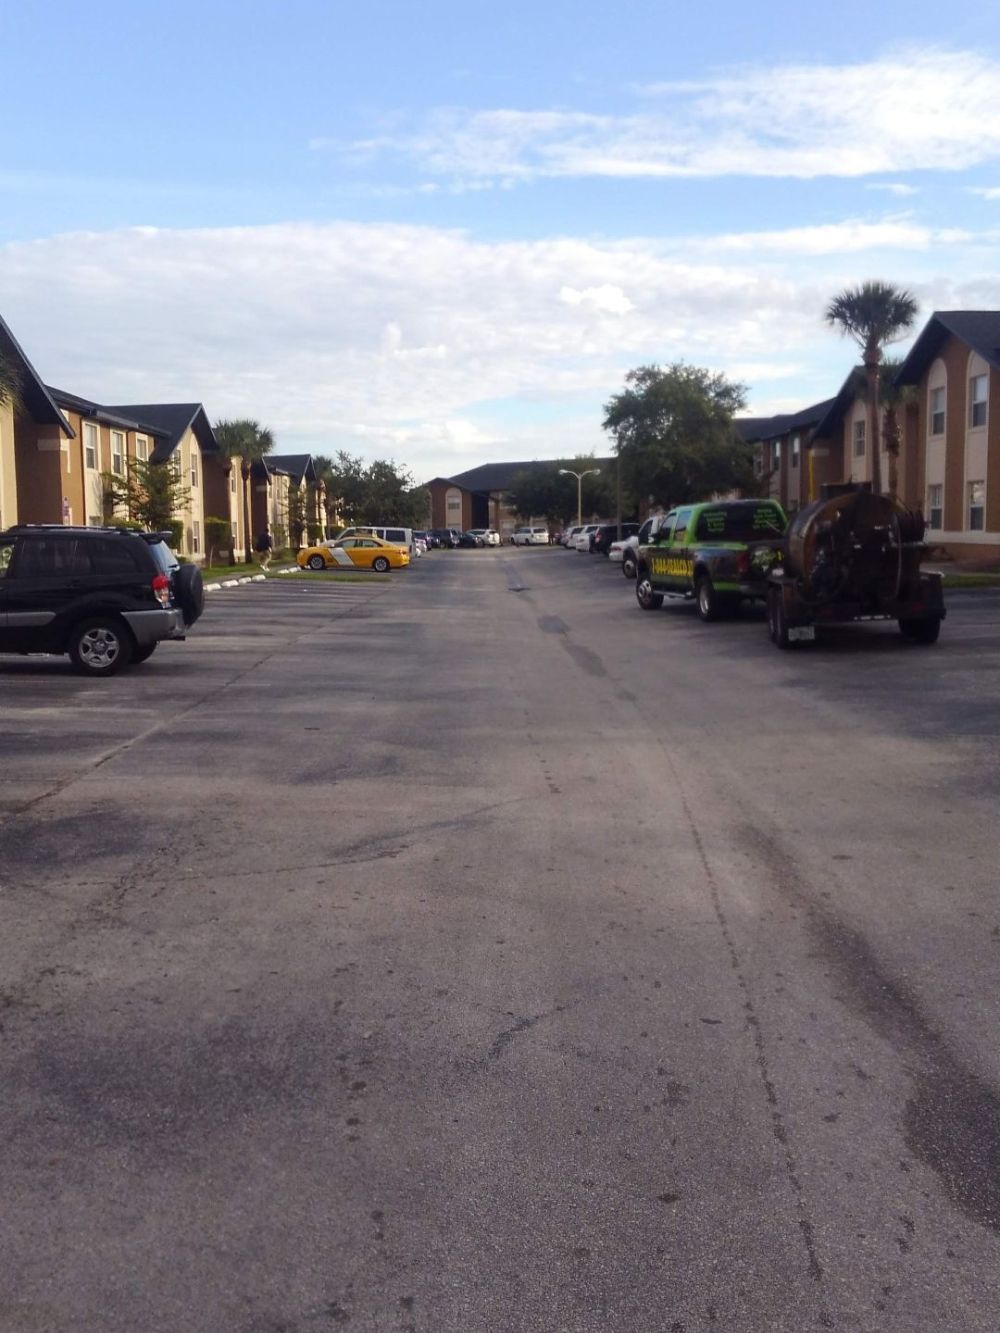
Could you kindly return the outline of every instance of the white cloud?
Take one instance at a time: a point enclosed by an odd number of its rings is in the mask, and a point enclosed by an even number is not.
[[[425,174],[474,184],[487,180],[507,183],[547,176],[700,177],[734,175],[776,177],[858,176],[932,169],[954,172],[1000,156],[1000,63],[976,52],[909,47],[875,60],[848,65],[787,65],[729,72],[702,81],[665,83],[644,87],[645,108],[630,115],[608,115],[576,110],[437,110],[416,128],[352,142],[348,151],[357,161],[389,154],[405,156]],[[329,140],[313,140],[313,148],[343,148]]]
[[[983,198],[990,201],[1000,199],[1000,187],[969,187],[968,192],[972,194]]]
[[[875,275],[913,287],[924,309],[1000,305],[996,237],[955,235],[945,251],[942,236],[893,221],[774,233],[604,241],[564,238],[486,244],[457,231],[390,225],[333,224],[72,234],[0,247],[2,313],[47,381],[103,402],[204,401],[211,417],[250,414],[273,426],[283,450],[329,452],[343,446],[371,456],[395,456],[423,477],[460,470],[491,457],[539,457],[604,447],[599,409],[633,365],[685,359],[793,398],[801,382],[808,402],[836,389],[852,354],[823,324],[822,312],[832,293],[868,274],[859,265],[875,255]]]
[[[867,190],[887,192],[899,197],[913,196],[919,193],[918,188],[912,185],[899,182],[872,182],[865,185]]]

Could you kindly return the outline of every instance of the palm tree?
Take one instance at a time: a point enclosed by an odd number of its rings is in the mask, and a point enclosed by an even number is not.
[[[898,463],[901,433],[897,409],[905,408],[916,400],[916,389],[912,386],[896,386],[895,377],[902,363],[901,359],[886,358],[882,361],[880,369],[880,389],[882,412],[882,424],[889,467],[888,484],[889,493],[895,496],[898,492]]]
[[[14,408],[18,405],[21,386],[21,377],[15,362],[0,350],[0,405],[8,404]]]
[[[879,417],[879,394],[880,368],[884,346],[899,339],[913,324],[919,306],[910,293],[880,281],[868,281],[855,288],[848,288],[835,297],[827,308],[825,316],[828,323],[839,328],[842,334],[852,337],[861,349],[867,387],[868,433],[872,450],[872,485],[876,494],[882,491],[881,478]],[[895,467],[891,461],[890,471],[895,481]]]
[[[222,420],[214,426],[214,434],[223,455],[233,461],[239,457],[243,482],[245,557],[246,564],[252,564],[253,558],[251,527],[250,480],[253,463],[262,459],[274,449],[274,438],[269,428],[263,427],[254,419]]]

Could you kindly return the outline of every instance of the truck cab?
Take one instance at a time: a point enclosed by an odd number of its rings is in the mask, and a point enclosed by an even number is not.
[[[646,541],[638,548],[636,590],[638,605],[645,610],[655,610],[667,596],[696,600],[699,617],[708,622],[735,608],[743,598],[767,599],[767,571],[782,554],[787,518],[779,503],[769,499],[704,502],[677,507],[652,522]]]

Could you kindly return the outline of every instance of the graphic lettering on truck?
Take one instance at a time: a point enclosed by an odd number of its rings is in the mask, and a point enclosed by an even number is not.
[[[689,558],[682,556],[654,556],[651,561],[651,572],[655,575],[669,576],[674,575],[687,575],[690,567]]]

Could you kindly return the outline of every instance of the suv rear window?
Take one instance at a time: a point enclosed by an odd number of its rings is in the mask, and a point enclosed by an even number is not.
[[[771,503],[765,502],[755,505],[721,506],[704,509],[698,516],[695,538],[699,541],[741,542],[766,539],[784,534],[786,524],[779,509]]]
[[[169,574],[179,568],[179,563],[175,555],[163,541],[148,543],[147,547],[159,572]]]
[[[93,539],[85,543],[90,552],[94,573],[100,575],[135,574],[139,566],[134,550],[129,542],[111,539]]]

